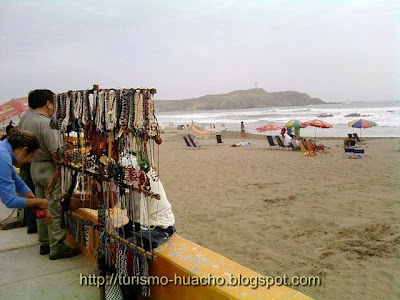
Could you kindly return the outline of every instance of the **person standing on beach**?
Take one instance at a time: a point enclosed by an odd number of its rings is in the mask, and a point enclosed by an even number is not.
[[[36,135],[39,139],[40,147],[36,155],[32,161],[30,170],[37,197],[45,198],[48,184],[51,181],[56,169],[57,155],[57,151],[60,146],[60,136],[58,131],[50,128],[50,121],[55,109],[55,99],[53,91],[42,89],[44,90],[34,90],[29,93],[28,101],[33,111],[25,120],[22,125],[22,129],[28,129]],[[37,226],[39,235],[40,251],[40,255],[45,255],[50,253],[50,260],[73,257],[77,255],[81,252],[77,249],[69,248],[64,242],[66,235],[66,231],[61,228],[61,215],[59,203],[56,200],[60,191],[60,185],[58,181],[54,188],[52,195],[47,198],[50,212],[53,218],[53,224],[47,225],[40,220],[37,220]]]
[[[297,140],[300,136],[300,128],[296,127],[294,129],[294,136]]]
[[[247,136],[247,134],[245,132],[245,128],[244,123],[245,122],[241,121],[241,138],[246,138]]]
[[[286,132],[292,139],[294,136],[292,133],[292,128],[291,127],[287,127],[287,132]]]

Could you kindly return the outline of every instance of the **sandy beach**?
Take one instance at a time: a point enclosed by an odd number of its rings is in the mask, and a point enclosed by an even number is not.
[[[322,285],[318,287],[297,287],[296,289],[317,299],[396,299],[400,296],[399,231],[400,152],[399,147],[399,138],[367,138],[362,142],[366,152],[372,159],[343,159],[343,139],[317,139],[330,148],[332,155],[305,158],[300,152],[280,150],[270,150],[264,135],[249,135],[247,139],[251,144],[251,148],[234,148],[228,146],[241,141],[239,132],[222,132],[223,145],[217,145],[215,137],[200,140],[201,149],[188,149],[181,137],[188,132],[169,129],[163,136],[163,143],[159,149],[159,166],[160,176],[174,211],[178,232],[181,236],[217,252],[264,275],[275,276],[322,276]]]

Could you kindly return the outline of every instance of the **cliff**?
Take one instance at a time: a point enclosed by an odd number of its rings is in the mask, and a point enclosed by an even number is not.
[[[202,97],[189,99],[177,100],[159,100],[155,101],[155,106],[158,111],[181,111],[204,110],[222,110],[239,109],[258,108],[280,106],[300,106],[316,104],[324,104],[325,102],[317,98],[312,98],[307,94],[294,91],[274,92],[268,92],[263,89],[257,88],[259,89],[240,90],[234,91],[226,94],[208,95]]]

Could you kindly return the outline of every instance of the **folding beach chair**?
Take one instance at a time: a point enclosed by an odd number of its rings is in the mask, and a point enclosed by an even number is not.
[[[312,145],[312,141],[308,139],[307,141],[306,139],[306,148],[309,153],[310,156],[316,156],[316,152],[317,153],[315,149],[313,143]]]
[[[280,148],[281,147],[283,149],[285,149],[285,147],[280,137],[281,136],[276,135],[275,138]]]
[[[354,154],[353,158],[361,159],[362,158],[369,157],[371,159],[370,155],[365,155],[365,153],[364,148],[354,148]]]
[[[192,147],[190,143],[189,142],[188,138],[185,136],[183,136],[183,140],[184,140],[188,148],[189,146],[191,148]]]
[[[343,157],[352,158],[353,158],[354,154],[354,148],[352,147],[345,147],[344,150]]]
[[[299,146],[301,151],[304,156],[310,156],[310,154],[307,150],[304,143],[304,140],[300,140]]]
[[[292,139],[291,142],[291,147],[292,147],[294,151],[296,151],[300,150],[299,146],[297,146],[295,139]]]
[[[270,146],[270,148],[273,148],[275,149],[279,146],[275,144],[273,140],[273,137],[269,135],[265,136],[267,137],[268,142]]]
[[[189,134],[188,137],[188,138],[193,148],[194,147],[195,148],[200,147],[192,138]]]
[[[361,141],[357,134],[358,133],[353,133],[354,139],[356,139],[360,144]]]

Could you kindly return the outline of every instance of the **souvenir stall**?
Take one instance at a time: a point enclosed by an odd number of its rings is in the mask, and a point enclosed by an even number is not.
[[[159,132],[159,126],[154,113],[154,101],[155,89],[100,89],[96,86],[89,90],[70,91],[56,95],[56,108],[50,127],[59,130],[63,143],[58,152],[59,161],[57,171],[48,190],[60,201],[62,213],[62,223],[69,233],[68,239],[79,245],[83,254],[96,262],[92,274],[107,279],[107,283],[100,284],[100,299],[122,299],[123,295],[130,299],[140,299],[148,296],[154,299],[258,299],[287,298],[310,299],[295,290],[282,286],[252,288],[248,284],[240,286],[220,283],[229,279],[229,274],[239,274],[244,277],[260,277],[261,275],[234,262],[221,255],[174,234],[175,219],[161,182],[158,177],[158,146],[162,142]],[[154,284],[147,280],[134,283],[133,279],[152,279],[164,279],[163,284]],[[198,279],[219,279],[219,284],[208,282],[198,285]],[[197,284],[191,284],[191,280],[197,280]]]
[[[60,131],[64,143],[58,152],[59,160],[56,178],[61,180],[54,180],[53,193],[57,188],[62,211],[62,222],[70,235],[76,242],[86,247],[86,251],[91,252],[96,259],[96,274],[104,277],[112,275],[129,276],[148,276],[149,259],[154,259],[153,251],[152,230],[155,226],[151,214],[160,198],[157,168],[158,151],[157,147],[161,142],[157,120],[154,114],[154,99],[155,89],[100,89],[96,86],[89,90],[70,91],[56,95],[56,110],[51,122],[51,127]],[[83,218],[73,213],[74,208],[86,207],[93,218]],[[135,293],[146,297],[150,295],[149,286],[136,286]]]

